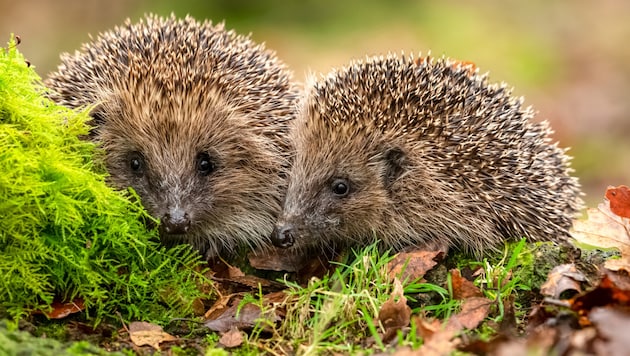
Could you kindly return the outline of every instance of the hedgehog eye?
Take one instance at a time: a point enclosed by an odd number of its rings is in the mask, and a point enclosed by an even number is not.
[[[142,173],[144,166],[144,160],[142,156],[139,152],[133,152],[129,154],[128,159],[129,169],[130,167],[131,171],[137,175],[142,175]]]
[[[345,179],[335,179],[332,184],[331,187],[332,191],[335,195],[339,197],[343,197],[347,196],[350,190],[350,186],[349,182]]]
[[[215,170],[215,165],[212,161],[208,153],[202,152],[197,155],[197,169],[201,175],[207,176]]]

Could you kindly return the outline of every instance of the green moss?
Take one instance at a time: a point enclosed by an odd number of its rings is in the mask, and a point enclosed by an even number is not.
[[[77,112],[56,105],[43,96],[45,90],[40,79],[11,42],[7,49],[0,49],[0,174],[0,298],[0,316],[9,316],[16,320],[33,310],[47,308],[54,299],[70,300],[77,297],[84,298],[87,313],[97,322],[103,317],[118,311],[127,319],[165,320],[170,317],[190,314],[192,301],[201,295],[195,284],[203,277],[191,269],[199,263],[199,258],[187,245],[168,250],[160,245],[156,232],[147,230],[143,222],[151,219],[139,204],[137,198],[126,192],[115,191],[106,185],[98,150],[92,143],[79,139],[88,132],[86,112]]]
[[[33,336],[27,332],[11,330],[7,329],[6,324],[0,321],[0,354],[8,356],[14,355],[19,356],[47,356],[51,355],[62,356],[112,355],[113,356],[124,355],[121,353],[111,353],[103,350],[84,341],[76,342],[66,345],[54,339]]]

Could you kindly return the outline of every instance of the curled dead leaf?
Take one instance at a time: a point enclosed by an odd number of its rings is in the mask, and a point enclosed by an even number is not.
[[[541,286],[540,291],[542,295],[558,299],[568,291],[572,292],[572,296],[578,293],[582,292],[581,284],[587,281],[586,277],[580,272],[574,264],[564,264],[554,267],[549,273],[546,282]]]

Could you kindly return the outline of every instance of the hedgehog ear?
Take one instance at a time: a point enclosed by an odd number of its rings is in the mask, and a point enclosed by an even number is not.
[[[97,129],[102,126],[105,122],[105,115],[102,111],[98,109],[94,109],[89,114],[91,118],[87,123],[90,127],[90,131],[88,135],[88,137],[92,139],[96,137],[97,133]]]
[[[401,148],[397,147],[387,147],[383,155],[385,166],[385,173],[384,177],[385,181],[385,186],[389,188],[394,182],[397,179],[405,172],[405,168],[407,159],[405,152]]]

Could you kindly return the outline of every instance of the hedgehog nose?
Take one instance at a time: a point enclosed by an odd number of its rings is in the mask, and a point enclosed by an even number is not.
[[[275,226],[271,238],[272,242],[274,246],[282,248],[287,248],[293,245],[295,241],[294,236],[294,229],[292,225],[289,224],[281,226]]]
[[[179,209],[165,214],[161,221],[167,234],[183,234],[187,232],[190,226],[191,222],[188,214]]]

